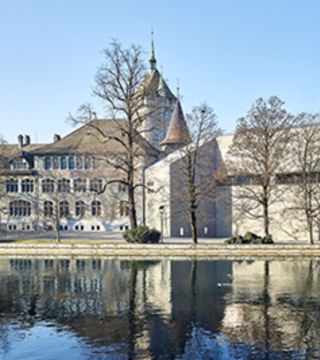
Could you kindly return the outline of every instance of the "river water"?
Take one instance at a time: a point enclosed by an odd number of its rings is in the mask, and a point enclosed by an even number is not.
[[[260,260],[248,261],[208,260],[203,261],[162,259],[146,261],[113,259],[28,259],[0,258],[0,359],[42,360],[133,359],[320,359],[320,260],[314,259]]]

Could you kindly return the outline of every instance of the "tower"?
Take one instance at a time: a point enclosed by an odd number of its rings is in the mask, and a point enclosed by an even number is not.
[[[170,120],[174,107],[177,98],[175,97],[166,83],[162,75],[157,68],[157,61],[155,55],[155,50],[153,33],[152,31],[150,58],[149,60],[150,68],[149,72],[142,83],[140,88],[144,95],[144,104],[145,108],[144,113],[145,118],[144,123],[143,135],[149,143],[153,145],[155,148],[160,149],[160,144],[165,137],[168,129]]]

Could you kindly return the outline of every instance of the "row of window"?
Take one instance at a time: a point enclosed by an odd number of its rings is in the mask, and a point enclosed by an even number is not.
[[[96,178],[90,179],[89,190],[87,187],[87,178],[77,178],[73,180],[73,192],[85,192],[88,190],[92,192],[101,193],[103,190],[103,180],[100,178]],[[44,179],[41,184],[43,193],[52,193],[56,191],[59,192],[71,192],[71,179],[59,179],[56,181],[52,179]]]
[[[93,168],[93,159],[89,157],[81,156],[47,156],[43,158],[43,168],[46,170],[88,170]]]
[[[81,224],[80,225],[78,224],[73,227],[69,225],[60,225],[59,228],[60,231],[98,231],[103,230],[103,227],[99,225],[93,225],[85,226]],[[9,224],[7,228],[8,231],[27,231],[34,230],[31,225],[27,224],[25,224],[19,227],[15,224]],[[43,230],[49,231],[53,231],[54,229],[52,225],[45,225]],[[129,225],[122,225],[118,227],[120,231],[124,231],[129,229]]]
[[[65,201],[61,201],[58,205],[59,207],[59,213],[60,217],[66,217],[70,216],[70,207],[69,202]],[[82,201],[80,200],[75,203],[75,215],[81,217],[85,216],[86,210],[86,204]],[[101,216],[102,212],[101,202],[98,200],[96,200],[91,203],[91,215],[94,216]],[[49,201],[45,201],[44,204],[44,209],[43,207],[45,217],[52,217],[54,214],[54,206],[53,202]]]
[[[305,181],[308,183],[320,183],[320,172],[311,172],[306,174],[298,173],[284,173],[276,174],[275,179],[276,183],[281,185],[282,184],[300,184]],[[256,175],[242,175],[244,176],[239,176],[231,178],[231,184],[230,182],[227,184],[238,185],[260,185],[263,181],[262,176]]]
[[[32,208],[31,203],[27,201],[23,200],[16,200],[9,203],[9,213],[11,217],[26,217],[31,216]],[[64,200],[58,203],[58,209],[60,217],[69,217],[71,213],[70,210],[70,205],[68,201]],[[80,217],[84,217],[87,210],[87,206],[85,202],[81,200],[75,202],[75,216]],[[92,216],[101,216],[102,212],[102,203],[98,200],[93,200],[90,205],[90,211]],[[43,215],[46,217],[53,217],[55,212],[54,207],[54,203],[51,201],[45,201],[43,205]],[[128,216],[129,212],[128,203],[125,201],[120,201],[120,217]]]
[[[53,180],[55,179],[46,179],[42,180],[41,185],[41,190],[43,193],[64,192],[71,192],[71,180],[63,178],[64,179]],[[77,178],[73,180],[73,192],[85,192],[88,190],[91,192],[101,193],[103,190],[103,180],[100,178],[96,178],[90,179],[89,186],[87,189],[87,178]],[[6,193],[15,193],[19,192],[19,183],[18,179],[13,178],[6,180]],[[21,182],[21,193],[34,193],[34,179],[22,179]],[[119,190],[123,192],[123,189],[119,186]]]
[[[34,191],[34,180],[28,179],[23,179],[21,182],[21,192],[25,193],[29,193]],[[6,192],[18,192],[19,188],[17,179],[10,179],[6,180]]]

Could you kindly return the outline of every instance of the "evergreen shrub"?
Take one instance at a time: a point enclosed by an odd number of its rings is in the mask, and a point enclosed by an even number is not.
[[[243,237],[240,235],[234,236],[230,238],[225,241],[226,244],[273,244],[274,242],[271,235],[269,235],[262,237],[257,235],[257,234],[250,232],[246,232]]]
[[[145,226],[138,226],[137,228],[131,229],[128,230],[123,233],[123,238],[129,243],[139,243],[143,244],[154,243],[159,243],[161,235],[162,234],[158,231],[154,229],[150,229],[149,227]]]

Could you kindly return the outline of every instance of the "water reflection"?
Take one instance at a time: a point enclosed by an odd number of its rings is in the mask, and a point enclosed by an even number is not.
[[[55,359],[60,356],[65,359],[237,359],[320,358],[320,339],[318,335],[320,328],[320,307],[319,260],[256,261],[172,261],[165,259],[154,261],[128,261],[116,259],[9,259],[1,258],[0,266],[0,359]]]

